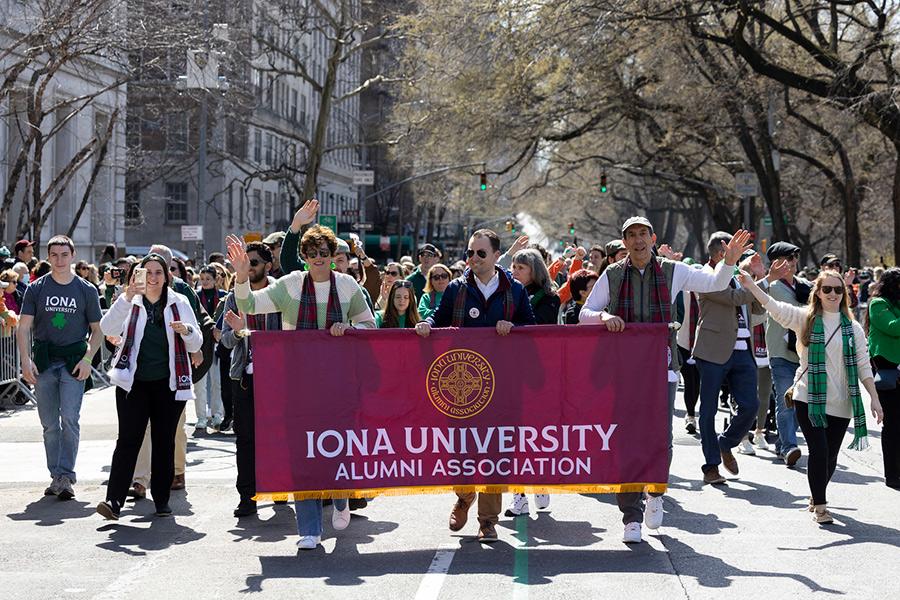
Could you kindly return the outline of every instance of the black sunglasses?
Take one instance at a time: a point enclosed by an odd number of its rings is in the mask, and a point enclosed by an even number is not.
[[[833,293],[838,294],[844,294],[844,286],[832,286],[824,285],[820,288],[824,294],[829,294]]]
[[[328,258],[332,256],[330,249],[321,249],[311,249],[306,252],[306,258]]]
[[[483,259],[487,258],[488,254],[486,250],[480,249],[476,251],[467,248],[466,253],[466,258],[472,258],[476,254]]]
[[[432,275],[431,274],[431,279],[434,280],[441,280],[448,279],[450,278],[449,274],[445,273],[436,273]]]
[[[434,252],[428,251],[423,251],[418,254],[419,257],[435,257],[437,256]]]
[[[394,283],[394,286],[398,288],[412,288],[413,286],[411,282],[405,280],[401,280]]]
[[[387,275],[394,276],[396,277],[400,275],[401,274],[397,271],[392,271],[386,270],[383,272]]]
[[[265,262],[259,259],[251,259],[250,258],[249,263],[251,267],[256,267],[264,263]]]

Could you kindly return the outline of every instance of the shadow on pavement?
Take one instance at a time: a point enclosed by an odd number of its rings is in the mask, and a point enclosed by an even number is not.
[[[519,532],[519,519],[525,519],[527,526],[523,528],[525,533],[525,547],[534,548],[542,546],[559,545],[575,547],[585,547],[601,541],[602,537],[596,534],[605,533],[606,529],[593,527],[589,521],[558,521],[548,512],[538,512],[534,520],[527,517],[519,517],[499,522],[497,526]]]
[[[227,531],[235,537],[234,542],[249,541],[267,543],[274,543],[283,541],[290,537],[296,537],[296,523],[295,514],[290,505],[273,505],[274,516],[266,519],[261,518],[259,513],[251,516],[238,519],[234,528]],[[267,510],[265,505],[257,509],[262,512]]]
[[[133,556],[143,556],[150,552],[164,550],[171,547],[197,541],[205,537],[205,533],[198,532],[177,522],[177,512],[175,517],[156,517],[152,515],[153,507],[151,502],[147,509],[150,513],[128,522],[111,522],[98,528],[98,532],[109,532],[109,540],[98,544],[97,547],[108,551],[127,554]],[[150,522],[150,527],[136,526],[132,524],[141,524]]]
[[[846,592],[821,586],[809,577],[794,573],[783,573],[745,570],[732,566],[717,557],[699,554],[690,546],[678,540],[666,535],[656,536],[668,551],[668,555],[676,574],[681,577],[694,577],[701,586],[715,588],[726,588],[730,586],[733,578],[738,577],[755,577],[779,579],[784,578],[791,579],[807,587],[810,591],[842,595]]]
[[[54,496],[45,496],[27,505],[23,512],[6,514],[8,518],[14,521],[34,521],[36,526],[52,526],[61,525],[67,520],[90,517],[95,512],[94,507],[88,503],[75,500],[62,501]]]
[[[789,547],[779,547],[778,550],[784,550],[805,552],[815,550],[822,550],[847,546],[864,543],[876,543],[900,548],[900,530],[895,529],[875,524],[863,522],[848,516],[841,509],[835,508],[832,513],[835,520],[834,524],[821,526],[814,524],[810,518],[809,527],[820,528],[838,535],[848,536],[846,538],[807,548]]]

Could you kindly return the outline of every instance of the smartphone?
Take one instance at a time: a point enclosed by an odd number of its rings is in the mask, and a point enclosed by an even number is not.
[[[109,268],[109,274],[112,279],[117,281],[121,283],[122,278],[123,274],[123,270],[119,268]]]
[[[147,268],[136,267],[133,272],[133,276],[135,285],[139,287],[145,287],[146,285]]]

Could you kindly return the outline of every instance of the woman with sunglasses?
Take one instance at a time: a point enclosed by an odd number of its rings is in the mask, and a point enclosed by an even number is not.
[[[281,312],[283,330],[314,329],[326,329],[335,337],[343,336],[350,328],[375,328],[375,319],[367,304],[361,288],[353,277],[333,270],[332,265],[338,244],[335,234],[327,227],[313,225],[303,235],[300,242],[300,251],[308,267],[307,271],[293,271],[260,290],[252,290],[249,282],[250,260],[240,237],[231,234],[227,239],[228,257],[235,269],[234,297],[239,310],[247,316]],[[295,501],[295,508],[299,540],[296,545],[301,549],[310,550],[320,545],[322,532],[322,500]],[[333,500],[332,524],[335,530],[344,530],[350,524],[350,512],[347,499],[337,499]]]
[[[387,306],[387,298],[394,282],[403,277],[403,269],[399,262],[388,262],[382,274],[381,289],[378,298],[375,304],[376,310],[384,311]]]
[[[797,333],[797,350],[800,360],[800,373],[795,379],[792,397],[799,423],[809,449],[807,473],[811,494],[809,509],[816,523],[828,524],[834,521],[827,507],[826,488],[835,470],[843,439],[852,417],[855,436],[849,448],[861,450],[868,447],[865,410],[859,388],[860,380],[871,397],[870,409],[879,424],[884,416],[874,383],[865,334],[861,325],[853,318],[844,281],[838,271],[824,270],[816,277],[807,307],[799,307],[775,300],[758,287],[750,274],[742,271],[739,277],[741,285],[747,288],[772,317],[784,327]]]
[[[386,310],[376,312],[376,325],[380,328],[413,328],[421,320],[416,307],[414,288],[413,282],[405,280],[399,280],[394,282],[389,293]]]
[[[419,301],[418,310],[422,320],[430,317],[437,309],[440,303],[444,293],[453,277],[450,269],[445,265],[439,263],[432,266],[428,272],[423,295]]]

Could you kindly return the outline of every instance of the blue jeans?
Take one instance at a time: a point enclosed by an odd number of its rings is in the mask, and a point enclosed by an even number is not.
[[[35,389],[39,418],[43,428],[43,438],[48,469],[52,477],[66,476],[74,482],[76,481],[75,467],[80,437],[79,419],[85,383],[78,380],[68,372],[63,362],[55,362],[43,372],[38,374]]]
[[[705,463],[702,468],[704,473],[722,462],[720,452],[736,447],[750,430],[757,415],[759,404],[757,393],[757,367],[752,352],[748,350],[734,350],[727,362],[721,365],[697,358],[697,362],[700,373],[700,411],[699,426]],[[727,429],[720,436],[716,434],[715,420],[718,409],[718,395],[724,381],[728,382],[731,393],[737,405],[737,413],[731,420]]]
[[[775,445],[776,454],[781,455],[798,446],[796,432],[798,427],[798,423],[794,408],[785,407],[784,394],[793,383],[799,364],[778,357],[774,357],[769,360],[775,392],[775,412],[778,435]]]
[[[299,501],[295,501],[295,509],[298,532],[299,536],[321,536],[323,531],[322,520],[323,506],[321,500],[303,500]],[[343,510],[347,507],[348,499],[333,499],[332,503],[335,510]]]

